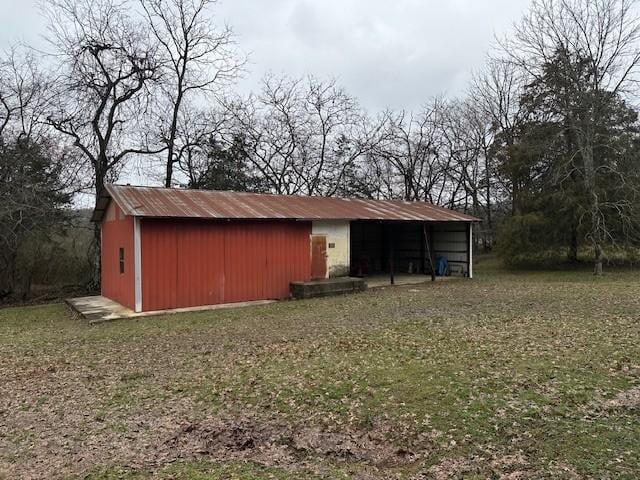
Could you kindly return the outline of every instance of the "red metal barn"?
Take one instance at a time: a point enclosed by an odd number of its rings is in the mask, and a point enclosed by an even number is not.
[[[102,224],[102,295],[138,312],[162,310],[256,300],[288,298],[291,283],[323,278],[353,275],[402,272],[429,274],[433,269],[432,258],[446,256],[454,271],[472,277],[472,223],[478,219],[423,202],[384,201],[157,188],[108,185],[93,214],[93,220]]]

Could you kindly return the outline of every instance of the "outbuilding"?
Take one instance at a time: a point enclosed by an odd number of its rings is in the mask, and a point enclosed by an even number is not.
[[[258,300],[288,298],[291,283],[347,276],[387,275],[393,284],[394,275],[401,273],[435,276],[435,258],[447,259],[450,272],[471,278],[473,274],[472,250],[474,217],[424,202],[354,199],[107,185],[93,213],[92,220],[102,225],[101,280],[102,295],[137,312],[143,312]]]

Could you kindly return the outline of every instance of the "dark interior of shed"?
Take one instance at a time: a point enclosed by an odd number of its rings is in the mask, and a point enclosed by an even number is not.
[[[432,271],[427,242],[429,238],[429,225],[422,222],[392,222],[370,221],[352,221],[351,226],[350,244],[351,260],[351,276],[366,276],[382,274],[416,274],[431,275]]]

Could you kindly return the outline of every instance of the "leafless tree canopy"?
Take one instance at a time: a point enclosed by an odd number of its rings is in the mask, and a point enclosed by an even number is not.
[[[379,127],[372,124],[357,101],[336,84],[335,80],[324,81],[313,77],[301,79],[268,76],[264,79],[262,91],[246,98],[236,97],[225,100],[225,107],[229,113],[233,134],[243,139],[246,153],[252,167],[265,179],[271,190],[277,193],[317,195],[333,195],[344,185],[346,173],[358,159],[371,151],[379,133]]]
[[[12,46],[0,61],[0,139],[15,136],[24,139],[38,138],[45,133],[44,122],[44,116],[51,100],[49,80],[38,65],[38,60],[31,51]]]
[[[54,0],[49,3],[51,42],[55,56],[60,62],[59,73],[54,79],[57,93],[55,102],[47,120],[54,129],[70,139],[86,158],[92,170],[96,194],[100,195],[105,181],[117,178],[117,173],[127,156],[153,151],[146,142],[149,135],[146,129],[151,102],[150,94],[153,84],[160,79],[160,64],[157,45],[148,41],[148,33],[144,25],[130,17],[125,4],[111,0]]]
[[[235,37],[230,27],[226,25],[219,28],[210,20],[217,0],[140,0],[148,24],[161,52],[162,60],[163,80],[157,100],[159,107],[160,140],[166,147],[165,174],[165,186],[172,186],[174,164],[184,162],[182,155],[188,151],[192,138],[184,138],[192,124],[193,109],[198,103],[205,104],[214,101],[224,87],[229,85],[237,78],[244,63],[235,48]]]

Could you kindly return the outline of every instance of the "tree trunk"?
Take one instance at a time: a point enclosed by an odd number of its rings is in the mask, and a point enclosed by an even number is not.
[[[575,263],[578,261],[578,234],[576,225],[574,220],[572,221],[570,233],[570,241],[568,253],[568,261]]]
[[[491,190],[491,181],[490,162],[485,152],[486,164],[486,183],[485,187],[486,191],[487,225],[485,229],[484,240],[484,248],[485,252],[492,250],[493,238],[493,218],[492,213]]]
[[[601,245],[596,241],[594,242],[595,260],[594,275],[600,276],[603,275],[603,251]]]
[[[172,184],[173,170],[173,162],[170,158],[172,157],[172,150],[170,150],[169,156],[166,163],[165,188],[171,188]]]
[[[101,223],[94,223],[93,234],[93,241],[89,248],[88,255],[88,260],[91,267],[91,277],[89,280],[88,289],[93,292],[99,292],[101,287],[100,283],[101,277]],[[96,174],[96,195],[94,209],[96,205],[104,189],[104,175]]]
[[[165,183],[165,188],[171,188],[173,176],[173,166],[176,161],[174,157],[175,146],[177,134],[177,127],[181,104],[184,93],[183,87],[184,77],[186,72],[187,56],[187,51],[185,51],[182,61],[182,69],[178,73],[177,95],[176,100],[173,106],[172,118],[170,127],[169,138],[167,144],[167,157]]]
[[[30,268],[28,272],[26,272],[25,279],[24,279],[22,295],[22,299],[24,302],[28,301],[31,297],[32,280],[33,274],[33,268]]]
[[[604,226],[597,188],[596,170],[595,165],[593,143],[593,134],[590,128],[584,127],[582,137],[578,137],[584,166],[584,174],[585,190],[588,197],[591,225],[590,231],[588,235],[594,248],[595,260],[594,271],[594,275],[602,275],[603,271],[603,259],[602,243],[605,236]]]
[[[0,300],[4,299],[3,298],[12,296],[15,292],[16,288],[17,266],[17,248],[11,248],[11,252],[7,255],[8,259],[6,264],[8,272],[8,276],[7,274],[4,282],[0,282]]]
[[[515,174],[512,177],[512,193],[511,191],[512,199],[512,206],[511,217],[516,216],[520,214],[519,201],[519,191],[518,180]]]
[[[88,260],[91,267],[91,277],[89,280],[88,289],[92,292],[99,292],[101,287],[101,226],[98,222],[94,223],[93,240],[88,252]]]

